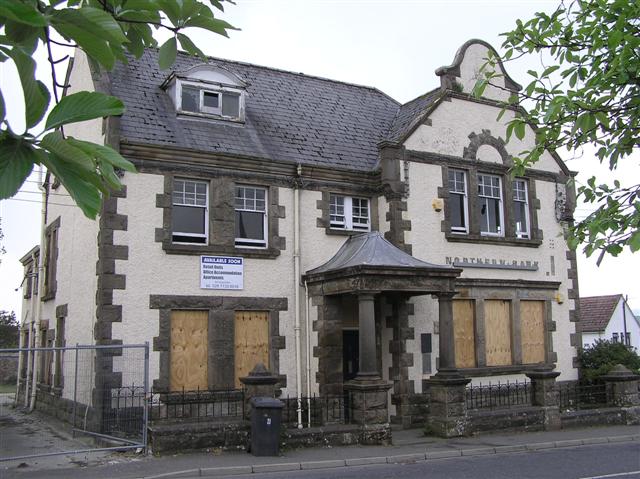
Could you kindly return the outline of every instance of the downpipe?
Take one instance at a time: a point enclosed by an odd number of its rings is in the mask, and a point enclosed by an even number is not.
[[[296,386],[297,408],[297,426],[299,430],[303,428],[302,420],[301,371],[302,366],[300,344],[300,242],[300,220],[299,216],[300,190],[300,186],[297,181],[294,187],[294,251],[293,255],[294,261],[294,312],[295,322],[294,326],[295,344],[296,370]],[[300,178],[302,171],[300,163],[297,167],[297,177]]]
[[[41,222],[40,251],[38,261],[38,290],[36,310],[36,318],[34,336],[34,346],[37,348],[40,340],[40,331],[42,312],[42,299],[44,295],[44,287],[46,279],[44,272],[44,256],[48,253],[45,249],[46,237],[45,233],[47,220],[48,199],[50,174],[47,172],[42,182],[43,167],[41,165],[39,176],[39,188],[42,193]],[[33,358],[31,395],[30,399],[29,412],[35,409],[37,389],[37,381],[39,369],[40,353],[36,348]]]

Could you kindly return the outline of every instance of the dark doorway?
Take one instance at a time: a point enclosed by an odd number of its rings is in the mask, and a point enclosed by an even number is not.
[[[343,380],[348,381],[355,378],[359,370],[359,334],[358,330],[343,330]]]

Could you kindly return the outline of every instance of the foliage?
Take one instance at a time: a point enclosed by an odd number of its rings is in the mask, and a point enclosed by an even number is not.
[[[0,310],[0,349],[7,348],[18,347],[19,327],[15,312],[11,312]]]
[[[640,373],[640,357],[633,347],[626,345],[622,343],[605,340],[597,340],[593,346],[578,350],[578,357],[580,366],[585,379],[589,380],[593,380],[608,373],[616,365],[621,364],[636,373]]]
[[[2,218],[0,218],[0,256],[4,254],[6,254],[6,250],[2,242],[4,238],[4,235],[1,224],[2,220]],[[0,257],[0,264],[2,263],[2,259]]]
[[[211,6],[200,0],[1,0],[0,5],[0,62],[12,61],[18,72],[25,100],[25,133],[13,132],[6,121],[4,91],[0,93],[0,199],[11,197],[16,193],[36,165],[43,165],[61,182],[86,216],[94,219],[99,210],[102,197],[122,187],[115,169],[135,171],[134,166],[110,147],[79,140],[65,135],[64,125],[124,113],[124,105],[119,99],[99,92],[79,92],[61,97],[58,91],[68,85],[59,84],[54,66],[68,58],[56,52],[76,46],[86,53],[94,68],[112,69],[116,62],[127,62],[128,55],[140,57],[145,49],[158,46],[152,35],[155,29],[163,28],[172,32],[172,36],[159,49],[159,66],[165,70],[175,62],[178,44],[190,54],[205,56],[182,31],[193,26],[225,36],[232,26],[215,16]],[[34,54],[39,46],[45,48],[51,69],[52,83],[51,87],[36,79]],[[209,0],[213,8],[223,12],[223,4],[231,0]],[[55,106],[44,119],[53,95]],[[45,123],[42,132],[40,125],[43,119]]]
[[[640,2],[624,0],[573,0],[566,5],[563,1],[551,15],[541,12],[526,22],[518,20],[515,29],[505,34],[503,62],[533,53],[540,55],[542,69],[528,71],[532,79],[522,92],[510,97],[510,103],[526,101],[533,106],[508,123],[507,136],[514,134],[520,139],[524,138],[526,124],[535,126],[537,144],[533,149],[521,152],[516,161],[518,172],[537,161],[544,151],[564,148],[579,155],[585,146],[593,147],[600,162],[604,162],[614,171],[621,160],[638,151],[640,142]],[[578,194],[587,202],[598,208],[585,219],[572,226],[570,242],[574,248],[583,242],[586,255],[600,251],[599,263],[606,252],[616,257],[626,245],[633,252],[640,250],[640,185],[601,184],[593,176],[586,184],[579,187]],[[483,77],[476,83],[474,94],[479,96],[494,77],[501,76],[493,71],[498,59],[492,57],[485,66]]]

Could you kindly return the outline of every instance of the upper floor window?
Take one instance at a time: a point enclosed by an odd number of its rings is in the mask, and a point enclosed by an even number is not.
[[[468,205],[466,173],[461,170],[449,169],[448,174],[450,200],[450,209],[451,231],[455,233],[468,233]]]
[[[503,213],[502,196],[501,179],[497,176],[478,173],[478,193],[479,199],[478,203],[480,220],[480,230],[482,235],[503,236]]]
[[[258,247],[262,248],[267,246],[267,193],[265,188],[240,185],[235,187],[235,245],[243,247]]]
[[[330,213],[330,227],[336,229],[363,231],[370,231],[370,213],[369,200],[366,198],[362,198],[331,194],[329,207]]]
[[[44,268],[44,287],[43,300],[53,299],[55,297],[57,288],[57,270],[58,248],[58,233],[60,226],[60,216],[54,221],[48,225],[45,232],[45,245]]]
[[[515,179],[513,183],[514,218],[515,222],[515,233],[518,238],[530,238],[528,197],[527,186],[527,181],[520,179]]]
[[[174,179],[173,196],[172,201],[173,205],[172,222],[172,241],[178,243],[187,243],[206,244],[208,236],[208,221],[207,216],[208,194],[208,184],[205,182],[186,179]]]
[[[244,107],[245,93],[247,84],[237,75],[223,67],[209,64],[202,64],[194,67],[184,72],[174,72],[163,82],[162,87],[170,94],[178,113],[217,119],[240,122],[244,120]]]
[[[224,91],[216,91],[182,82],[181,85],[181,98],[180,109],[184,112],[200,113],[219,116],[231,119],[239,119],[240,115],[240,102],[241,96],[239,92],[226,90]]]

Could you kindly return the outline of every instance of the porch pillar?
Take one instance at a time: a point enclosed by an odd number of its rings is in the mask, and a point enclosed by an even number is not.
[[[430,411],[425,426],[425,434],[443,437],[455,437],[465,435],[468,427],[467,412],[465,396],[466,385],[471,381],[458,372],[455,362],[455,343],[453,317],[453,306],[452,299],[455,293],[447,292],[437,293],[439,304],[439,359],[438,372],[431,378],[427,382],[430,392]]]
[[[350,411],[350,421],[365,426],[379,424],[388,424],[388,391],[392,386],[382,379],[377,367],[377,355],[375,325],[374,293],[370,292],[358,293],[359,313],[359,370],[355,379],[344,384],[344,388],[348,393],[348,407]],[[387,425],[384,429],[384,436],[390,435],[390,430]],[[371,441],[365,437],[361,439],[365,444]]]
[[[455,343],[453,317],[453,306],[452,299],[455,293],[451,292],[437,293],[439,308],[439,358],[438,375],[447,374],[457,374],[455,359]]]
[[[370,379],[380,377],[377,367],[377,354],[375,324],[375,318],[374,293],[358,293],[359,317],[359,370],[356,378]]]

